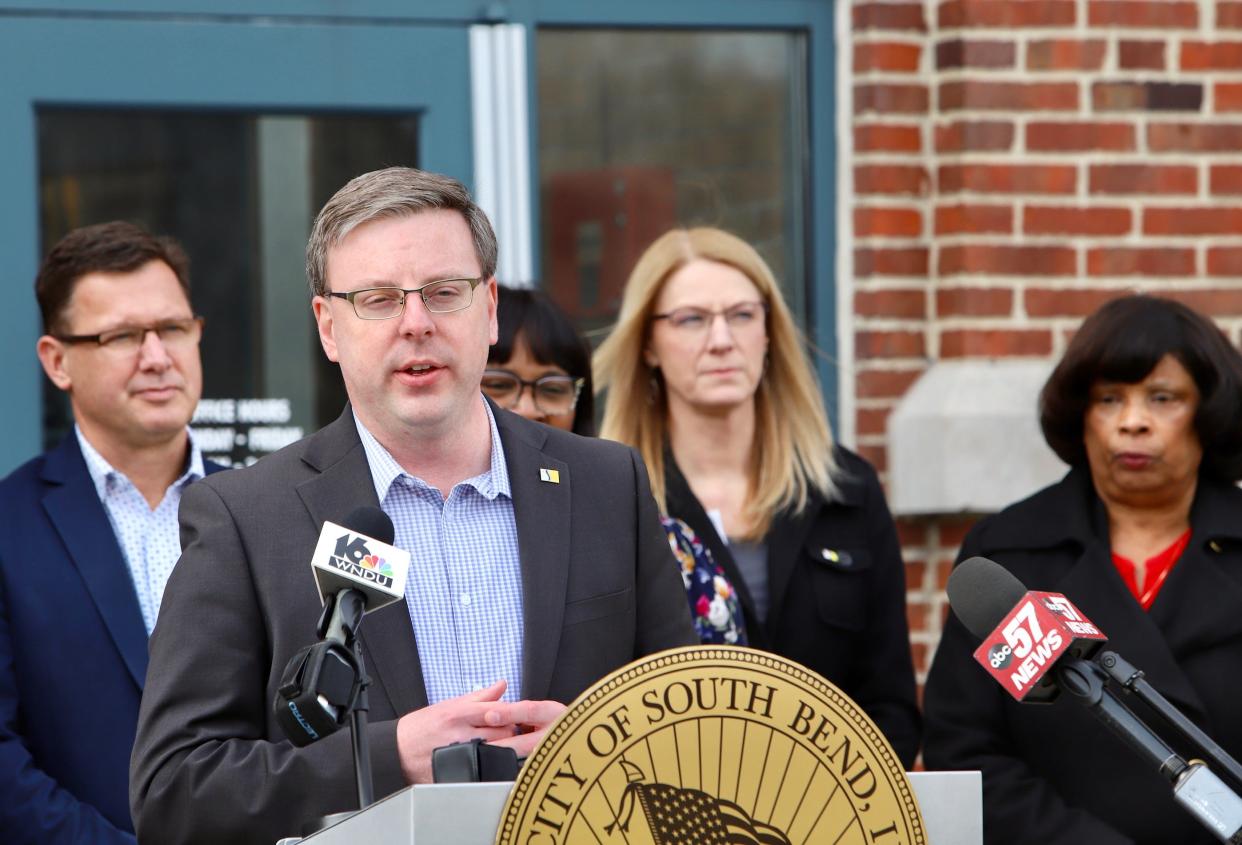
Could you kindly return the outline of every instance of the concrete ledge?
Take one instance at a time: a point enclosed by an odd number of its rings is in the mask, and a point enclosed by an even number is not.
[[[1038,394],[1054,366],[1054,362],[1022,360],[940,361],[927,370],[898,404],[888,421],[888,501],[894,514],[907,516],[967,512],[992,513],[1059,479],[1068,469],[1045,444],[1037,419]]]

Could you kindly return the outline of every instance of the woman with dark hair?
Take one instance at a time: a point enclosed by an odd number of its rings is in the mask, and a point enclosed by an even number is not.
[[[527,418],[582,435],[593,436],[595,432],[590,350],[566,315],[544,294],[536,290],[513,288],[500,285],[497,308],[498,340],[489,350],[488,365],[483,377],[482,390],[496,403]]]
[[[1109,638],[1109,647],[1143,670],[1149,682],[1234,756],[1242,755],[1242,540],[1242,493],[1234,483],[1242,476],[1242,356],[1207,318],[1172,300],[1138,295],[1110,301],[1083,323],[1041,394],[1041,425],[1048,444],[1072,467],[1063,480],[977,524],[966,537],[958,559],[981,555],[1000,563],[1030,589],[1065,593]],[[924,758],[928,769],[979,769],[983,771],[985,838],[988,843],[1188,844],[1217,841],[1174,801],[1168,780],[1141,761],[1087,711],[1064,695],[1048,706],[1020,706],[971,657],[977,641],[955,617],[949,619],[927,681],[924,698],[926,727]],[[1125,701],[1149,725],[1162,722],[1138,700]]]

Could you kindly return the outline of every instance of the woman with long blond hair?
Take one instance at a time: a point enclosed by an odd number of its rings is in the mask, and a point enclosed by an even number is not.
[[[833,442],[819,388],[798,330],[768,266],[751,246],[730,233],[710,228],[668,231],[645,251],[628,279],[617,324],[593,358],[597,389],[608,390],[601,435],[636,447],[648,464],[654,496],[665,514],[685,521],[704,542],[738,594],[750,643],[803,663],[842,688],[878,723],[904,764],[912,764],[919,746],[920,728],[906,618],[904,569],[895,529],[874,470],[862,458]]]

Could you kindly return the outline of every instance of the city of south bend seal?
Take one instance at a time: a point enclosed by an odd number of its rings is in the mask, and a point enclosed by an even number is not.
[[[498,845],[558,845],[562,843],[653,845],[830,843],[834,845],[926,845],[926,835],[912,788],[894,751],[868,716],[835,686],[796,663],[762,651],[726,646],[701,646],[660,652],[624,667],[584,692],[565,712],[525,764],[505,806],[496,838]]]

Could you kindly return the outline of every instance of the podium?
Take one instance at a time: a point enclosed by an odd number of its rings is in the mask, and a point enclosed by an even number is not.
[[[370,845],[425,845],[451,842],[457,845],[492,845],[512,783],[473,783],[413,786],[397,792],[347,820],[304,839],[284,838],[276,845],[353,845],[364,842]],[[923,817],[928,845],[982,845],[982,809],[981,776],[980,772],[915,772],[908,774]]]

